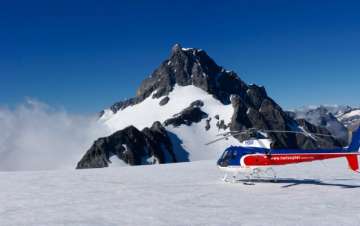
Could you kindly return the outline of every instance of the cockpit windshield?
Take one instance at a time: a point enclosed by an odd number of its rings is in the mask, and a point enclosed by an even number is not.
[[[238,154],[236,150],[232,149],[229,149],[225,150],[223,154],[219,160],[218,163],[218,165],[223,166],[228,166],[231,162],[231,161],[236,159],[237,158],[237,154]]]
[[[226,150],[222,157],[223,160],[230,160],[236,158],[237,154],[238,153],[234,150]]]

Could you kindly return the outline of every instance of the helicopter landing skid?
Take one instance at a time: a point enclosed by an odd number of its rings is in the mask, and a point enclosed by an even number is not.
[[[240,173],[233,173],[233,174],[230,179],[227,173],[224,176],[223,181],[229,183],[239,183],[241,182],[246,185],[255,185],[255,182],[265,182],[263,181],[276,183],[277,181],[277,177],[276,173],[274,169],[270,167],[265,169],[257,168],[252,169],[250,173],[245,174],[245,179],[238,179],[238,174]]]

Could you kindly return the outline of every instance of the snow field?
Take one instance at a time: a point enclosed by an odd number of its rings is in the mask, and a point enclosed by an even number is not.
[[[277,183],[258,183],[252,186],[240,183],[230,184],[221,181],[222,174],[216,168],[215,161],[203,161],[187,163],[132,167],[116,167],[103,169],[56,171],[17,172],[0,172],[0,226],[27,225],[35,226],[44,225],[51,226],[70,225],[177,225],[360,225],[360,203],[358,199],[360,192],[360,176],[348,170],[344,159],[333,160],[281,167],[275,168],[281,180]]]

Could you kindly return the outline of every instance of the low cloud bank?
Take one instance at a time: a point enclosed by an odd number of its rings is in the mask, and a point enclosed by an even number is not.
[[[41,102],[29,98],[26,102],[18,106],[14,109],[10,109],[5,107],[0,107],[0,171],[38,170],[61,169],[74,169],[82,156],[97,138],[107,135],[107,129],[97,121],[95,117],[69,114],[65,110],[53,108]]]

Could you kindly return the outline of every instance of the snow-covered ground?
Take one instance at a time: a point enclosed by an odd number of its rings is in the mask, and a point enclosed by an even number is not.
[[[222,174],[217,170],[214,161],[206,161],[152,166],[124,167],[75,171],[71,170],[22,172],[0,172],[0,226],[23,225],[45,226],[72,225],[173,225],[360,225],[360,174],[354,174],[348,170],[344,159],[329,161],[282,167],[277,168],[278,177],[285,178],[276,183],[258,183],[252,186],[240,183],[228,184],[221,181]]]

